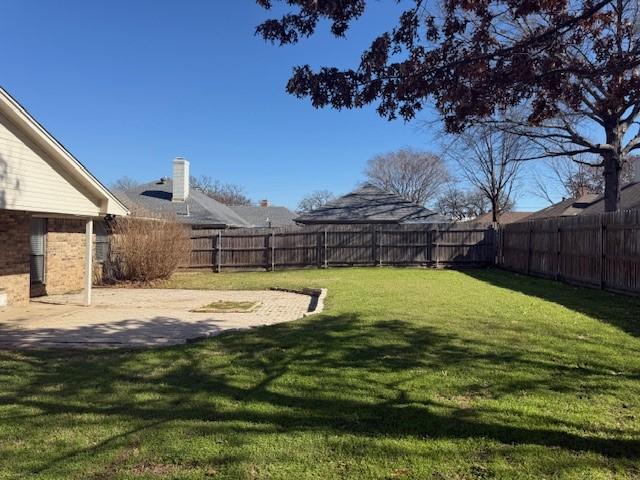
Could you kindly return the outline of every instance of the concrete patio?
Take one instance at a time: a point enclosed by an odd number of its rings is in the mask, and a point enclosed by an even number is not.
[[[179,344],[198,338],[212,336],[226,330],[241,329],[292,321],[303,317],[315,308],[315,299],[309,295],[280,291],[230,291],[151,289],[126,289],[104,288],[94,290],[92,307],[83,307],[81,294],[49,296],[35,299],[26,307],[15,307],[0,311],[0,348],[41,348],[64,347],[68,348],[109,347],[148,347]],[[256,309],[247,313],[198,313],[190,311],[218,301],[247,302],[259,302]]]

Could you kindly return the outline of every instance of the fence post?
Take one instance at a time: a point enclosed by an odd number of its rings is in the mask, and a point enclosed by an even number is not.
[[[600,230],[601,238],[601,246],[600,265],[600,288],[604,289],[606,285],[605,279],[606,281],[606,258],[607,256],[606,251],[606,247],[607,227],[605,218],[607,214],[601,214],[601,226]]]
[[[500,226],[496,223],[492,223],[487,230],[484,235],[484,239],[483,243],[486,245],[487,236],[487,232],[489,233],[489,237],[491,240],[490,251],[491,255],[483,254],[483,259],[491,263],[491,265],[496,265],[498,262],[498,229]],[[489,257],[489,260],[486,258]]]
[[[504,261],[505,238],[506,233],[505,230],[505,226],[502,226],[499,228],[498,245],[499,252],[498,257],[498,264],[499,266],[503,266],[505,262]]]
[[[275,243],[276,239],[275,232],[276,231],[272,230],[270,239],[271,243],[271,270],[274,271],[275,269]]]
[[[324,232],[324,267],[325,269],[328,268],[328,251],[327,238],[328,238],[327,234],[327,230],[325,227]]]
[[[216,251],[216,270],[219,274],[221,272],[222,250],[222,232],[220,231],[219,230],[217,238]]]
[[[383,235],[382,226],[380,226],[379,229],[379,253],[378,251],[379,259],[379,266],[382,267],[383,265]]]
[[[556,269],[555,280],[559,282],[561,275],[560,276],[561,269],[561,229],[559,220],[555,220],[557,221],[556,236]]]
[[[528,276],[530,273],[531,262],[532,250],[532,239],[533,227],[530,222],[528,232],[527,260],[527,267],[526,271]]]
[[[435,227],[434,231],[433,229],[434,234],[432,242],[434,246],[435,267],[438,268],[439,266],[439,248],[438,244],[439,240],[439,227]]]
[[[317,231],[316,236],[316,264],[317,268],[322,268],[322,233],[319,231]]]
[[[372,264],[375,266],[378,262],[376,254],[377,246],[378,243],[376,237],[376,229],[375,225],[372,224],[370,227],[371,235],[371,245],[370,245],[372,258]]]

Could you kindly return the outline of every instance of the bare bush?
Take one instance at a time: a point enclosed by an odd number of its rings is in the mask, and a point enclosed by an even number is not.
[[[118,217],[112,224],[111,254],[105,271],[110,280],[115,281],[147,282],[170,277],[179,267],[187,262],[190,251],[190,240],[187,227],[173,219],[152,219],[130,216],[126,217]]]

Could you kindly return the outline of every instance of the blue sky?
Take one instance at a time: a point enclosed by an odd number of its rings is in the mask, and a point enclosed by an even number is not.
[[[270,198],[274,203],[294,207],[302,196],[318,188],[344,194],[362,180],[364,163],[375,154],[407,146],[436,151],[440,148],[438,127],[424,128],[423,121],[438,118],[426,111],[418,123],[387,122],[370,109],[340,112],[314,109],[308,102],[285,94],[284,88],[293,66],[299,64],[353,66],[375,33],[391,26],[397,18],[395,2],[374,2],[363,20],[356,24],[345,39],[335,39],[326,32],[292,47],[275,47],[254,36],[255,26],[270,15],[250,0],[181,0],[91,1],[24,0],[3,3],[3,65],[0,83],[103,182],[107,184],[124,175],[146,182],[170,173],[171,161],[176,155],[190,159],[192,173],[242,185],[252,199]],[[519,201],[519,209],[541,208],[545,203],[526,193]]]

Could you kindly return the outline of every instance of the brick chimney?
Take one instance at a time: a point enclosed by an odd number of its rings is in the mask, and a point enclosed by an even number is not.
[[[264,199],[260,201],[260,206],[263,207],[269,207],[270,205],[270,204],[269,200],[265,199]]]
[[[190,177],[189,172],[189,161],[181,157],[178,157],[173,160],[173,181],[172,202],[185,202],[189,196],[189,181]]]

